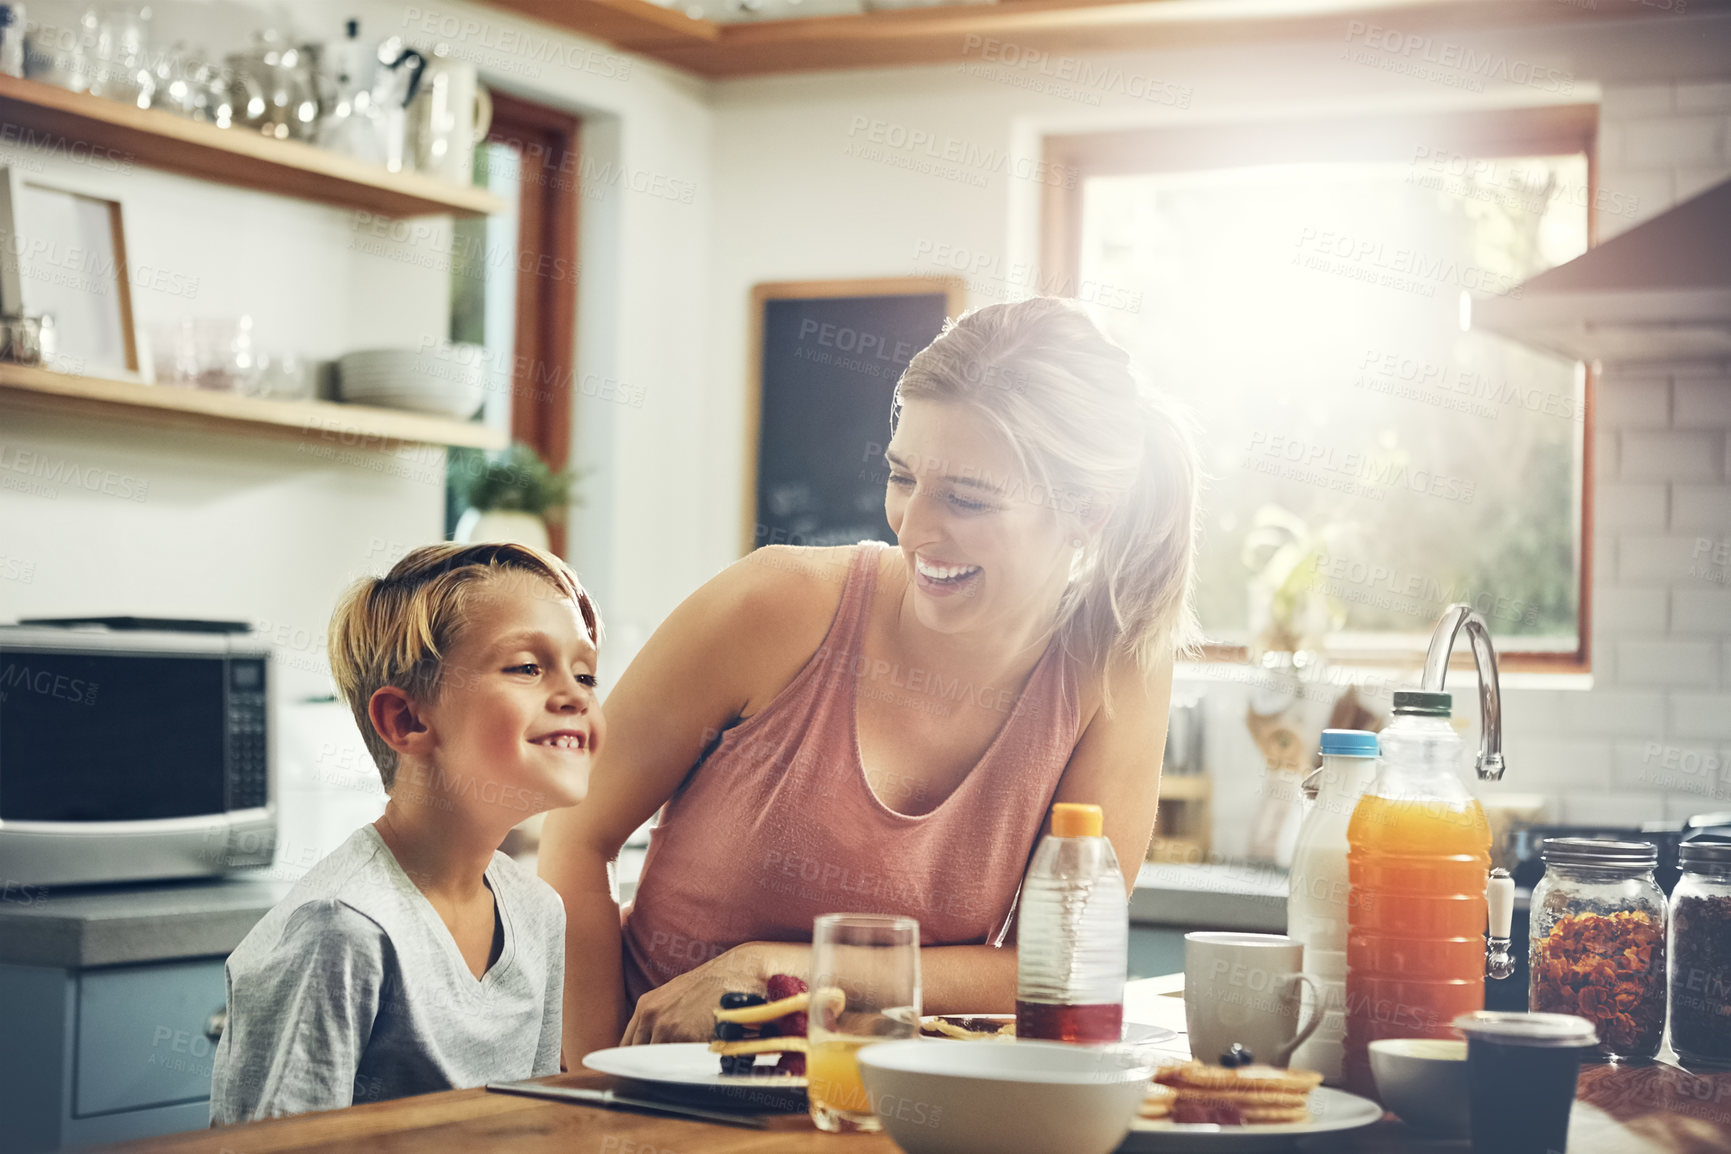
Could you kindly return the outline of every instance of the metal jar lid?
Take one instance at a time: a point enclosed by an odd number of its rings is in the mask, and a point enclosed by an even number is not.
[[[1565,838],[1546,838],[1541,847],[1541,856],[1547,866],[1554,864],[1587,866],[1653,868],[1658,862],[1658,847],[1650,842]]]
[[[1731,864],[1731,836],[1710,834],[1698,834],[1679,844],[1679,865],[1685,869],[1695,866],[1719,866]]]

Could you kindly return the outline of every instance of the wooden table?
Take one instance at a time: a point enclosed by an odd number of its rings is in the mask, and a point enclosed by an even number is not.
[[[893,1154],[899,1149],[884,1135],[825,1135],[814,1130],[805,1115],[771,1115],[769,1131],[761,1131],[464,1089],[277,1120],[169,1136],[111,1149],[239,1154],[364,1150],[410,1154],[468,1154],[475,1151],[542,1154]],[[1633,1067],[1585,1067],[1570,1127],[1569,1154],[1718,1154],[1731,1150],[1731,1073],[1697,1075],[1663,1062]],[[1344,1135],[1326,1136],[1298,1148],[1370,1154],[1465,1154],[1469,1144],[1419,1139],[1391,1115],[1375,1125]],[[1163,1049],[1181,1057],[1189,1052],[1183,1033],[1182,974],[1130,983],[1125,1010],[1130,1020],[1177,1029],[1179,1037]],[[549,1085],[617,1087],[617,1080],[586,1071],[542,1079]]]

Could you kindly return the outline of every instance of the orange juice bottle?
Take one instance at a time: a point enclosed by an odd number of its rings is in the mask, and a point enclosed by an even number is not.
[[[1462,745],[1449,720],[1450,694],[1398,691],[1394,696],[1394,721],[1379,734],[1383,766],[1353,811],[1347,834],[1349,890],[1344,1078],[1348,1091],[1375,1096],[1368,1060],[1368,1043],[1380,1038],[1453,1038],[1452,1019],[1484,1008],[1486,903],[1490,834],[1484,811],[1456,776]]]

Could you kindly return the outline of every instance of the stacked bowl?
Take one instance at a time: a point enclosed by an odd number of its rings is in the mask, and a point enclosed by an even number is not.
[[[483,404],[490,368],[481,346],[460,344],[441,344],[418,349],[382,349],[351,352],[337,361],[339,395],[343,401],[463,419],[473,417]]]

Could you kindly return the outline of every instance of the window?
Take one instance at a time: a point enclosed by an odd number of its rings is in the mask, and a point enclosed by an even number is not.
[[[1321,649],[1344,657],[1405,656],[1422,645],[1444,605],[1467,600],[1483,613],[1503,648],[1541,665],[1584,665],[1587,532],[1583,511],[1589,435],[1585,368],[1466,327],[1466,298],[1517,292],[1528,277],[1585,252],[1590,237],[1592,108],[1066,138],[1053,150],[1083,173],[1075,190],[1048,210],[1048,255],[1065,261],[1080,297],[1097,301],[1096,316],[1159,386],[1184,400],[1198,419],[1207,476],[1198,605],[1209,639],[1237,650]]]

